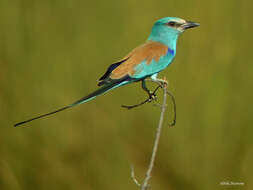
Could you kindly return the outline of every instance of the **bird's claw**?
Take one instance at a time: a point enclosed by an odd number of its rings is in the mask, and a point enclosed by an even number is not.
[[[152,102],[153,100],[157,100],[157,95],[153,92],[154,93],[151,93],[150,92],[148,101],[149,103]]]
[[[166,78],[162,79],[146,79],[149,81],[157,83],[162,89],[164,86],[168,86],[168,80],[167,82]]]
[[[158,81],[160,86],[163,88],[164,86],[168,86],[168,81],[163,79],[159,79]]]

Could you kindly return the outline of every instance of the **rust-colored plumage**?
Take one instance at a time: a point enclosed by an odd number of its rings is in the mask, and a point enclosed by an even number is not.
[[[144,44],[136,48],[132,51],[125,57],[122,60],[127,59],[126,61],[121,64],[111,72],[110,77],[112,79],[119,79],[127,75],[131,76],[134,74],[135,70],[134,71],[135,66],[139,64],[143,61],[145,60],[147,65],[151,63],[152,59],[158,62],[161,56],[165,56],[166,55],[169,47],[161,43],[153,41],[149,41]]]

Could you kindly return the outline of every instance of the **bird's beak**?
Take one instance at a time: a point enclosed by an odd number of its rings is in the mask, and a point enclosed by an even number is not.
[[[195,27],[200,26],[200,24],[195,22],[189,21],[186,22],[186,23],[182,25],[182,27],[184,30]]]

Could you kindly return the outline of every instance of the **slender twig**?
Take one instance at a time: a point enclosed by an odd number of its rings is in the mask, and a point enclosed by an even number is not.
[[[166,101],[167,103],[167,96],[168,94],[171,98],[173,103],[174,114],[174,118],[171,124],[168,125],[170,126],[174,126],[176,122],[176,104],[174,96],[168,91],[167,90],[167,86],[168,84],[165,78],[163,79],[165,80],[155,81],[150,80],[158,84],[158,86],[155,90],[152,95],[155,95],[156,91],[160,88],[164,89],[163,90],[163,101],[162,105],[158,104],[154,104],[162,109],[161,110],[160,118],[156,131],[156,133],[153,148],[151,157],[148,168],[146,172],[145,178],[142,184],[139,183],[135,176],[134,169],[131,165],[131,177],[136,185],[142,189],[140,190],[147,190],[150,186],[149,181],[151,177],[151,173],[154,166],[156,155],[158,148],[160,138],[161,134],[162,127],[164,119],[164,115],[167,107]],[[148,102],[150,102],[154,100],[149,98],[144,101],[138,104],[131,106],[122,106],[122,107],[130,109],[140,106]]]
[[[172,100],[173,106],[174,115],[173,120],[169,125],[169,127],[171,127],[175,126],[176,122],[176,102],[175,98],[171,92],[167,91],[166,93],[170,96]],[[155,80],[149,79],[146,80],[152,82],[153,82],[157,84],[163,88],[164,87],[160,85],[162,85],[161,82]],[[167,84],[169,83],[165,80],[167,79],[164,79],[165,83]]]
[[[135,176],[134,168],[135,167],[131,166],[131,176],[134,182],[137,186],[141,187],[141,185],[138,181]]]
[[[155,139],[153,149],[152,154],[149,165],[148,169],[146,173],[146,176],[142,185],[141,186],[141,190],[146,190],[149,186],[149,181],[151,177],[151,174],[154,164],[157,151],[160,138],[162,126],[163,125],[164,115],[166,110],[167,92],[167,86],[165,83],[163,86],[163,101],[161,113],[159,123],[157,127]]]
[[[174,115],[173,120],[169,125],[169,127],[172,127],[176,125],[176,115],[177,117],[176,112],[176,103],[175,98],[172,93],[171,93],[168,91],[167,90],[167,94],[171,97],[173,105],[173,109]]]
[[[151,92],[151,96],[145,100],[140,103],[133,105],[122,105],[121,107],[129,109],[132,109],[140,106],[146,103],[149,103],[153,101],[154,100],[156,100],[156,93],[159,88],[161,88],[163,87],[159,85],[159,87],[158,85],[152,94]]]

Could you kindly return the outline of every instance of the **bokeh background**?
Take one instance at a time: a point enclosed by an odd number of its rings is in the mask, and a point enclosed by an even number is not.
[[[130,177],[130,164],[134,165],[136,175],[139,180],[143,179],[150,158],[156,127],[159,119],[160,109],[149,104],[131,111],[120,108],[120,104],[134,104],[146,98],[138,83],[118,89],[84,105],[63,112],[46,119],[34,121],[21,128],[14,128],[13,123],[59,108],[80,98],[96,88],[97,80],[109,65],[125,56],[130,50],[146,40],[155,20],[167,16],[176,16],[199,22],[201,26],[185,32],[179,39],[176,60],[166,71],[160,73],[160,77],[166,76],[169,81],[169,88],[176,97],[178,119],[175,128],[168,128],[167,124],[172,120],[171,108],[167,113],[156,161],[151,181],[152,189],[176,190],[253,189],[253,151],[252,146],[253,124],[252,97],[253,97],[252,28],[251,14],[253,1],[222,0],[203,1],[199,0],[186,1],[170,0],[142,1],[128,0],[124,1],[108,0],[85,1],[77,0],[0,0],[0,190],[30,190],[59,189],[63,190],[130,189],[138,189]],[[237,186],[222,186],[221,181],[245,183]]]

